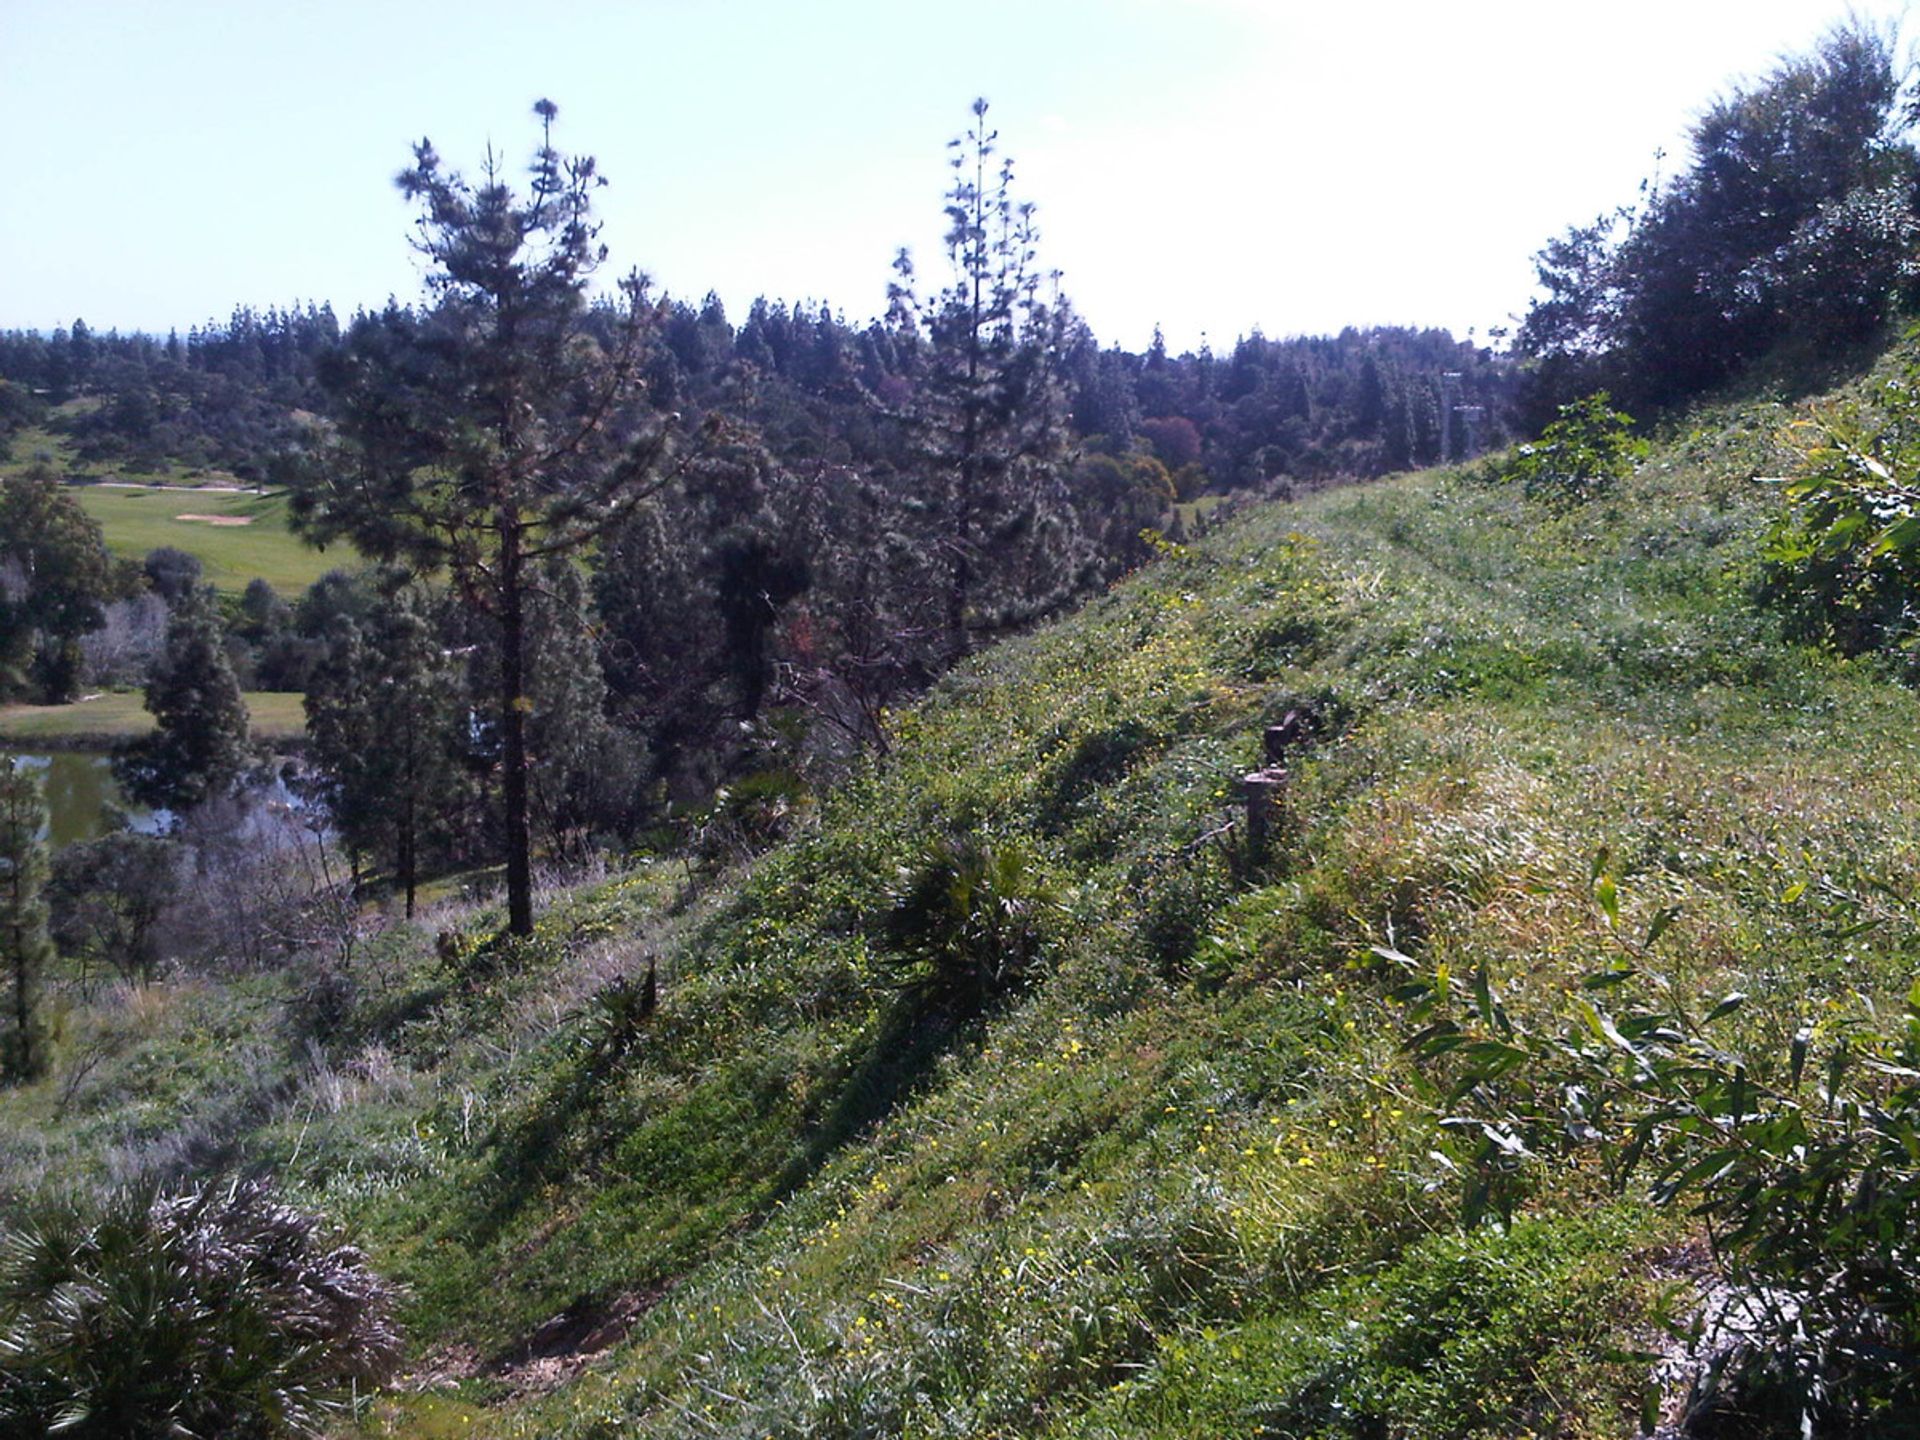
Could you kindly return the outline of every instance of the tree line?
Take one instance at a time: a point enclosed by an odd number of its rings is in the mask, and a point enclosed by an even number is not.
[[[1636,200],[1567,230],[1535,256],[1540,290],[1515,336],[1515,349],[1526,363],[1525,418],[1538,425],[1575,396],[1605,388],[1637,414],[1668,409],[1758,370],[1794,384],[1817,385],[1842,364],[1877,346],[1890,319],[1919,300],[1920,160],[1912,132],[1920,102],[1892,31],[1857,18],[1834,27],[1809,52],[1784,59],[1767,75],[1711,102],[1691,127],[1685,168],[1644,182]]]

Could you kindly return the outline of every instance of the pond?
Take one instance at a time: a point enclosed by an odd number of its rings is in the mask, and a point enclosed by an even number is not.
[[[154,811],[129,804],[113,777],[110,758],[101,753],[74,751],[37,752],[0,748],[0,758],[13,758],[41,773],[49,815],[46,837],[52,849],[104,835],[124,824],[135,831],[152,834],[165,829],[173,817],[165,810]],[[268,775],[251,780],[242,791],[243,802],[236,824],[241,833],[265,838],[272,827],[268,816],[276,811],[314,816],[313,802],[289,785],[285,766],[276,764]]]
[[[149,834],[163,826],[165,815],[129,806],[112,776],[110,758],[102,754],[73,751],[40,752],[0,750],[0,758],[13,758],[41,773],[49,814],[47,838],[53,848],[98,837],[117,827],[110,815],[110,806],[126,817],[133,828]]]

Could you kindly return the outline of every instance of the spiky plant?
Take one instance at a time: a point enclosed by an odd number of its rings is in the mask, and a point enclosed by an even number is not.
[[[369,1269],[361,1252],[330,1237],[319,1218],[276,1200],[265,1182],[235,1182],[180,1193],[121,1192],[98,1202],[74,1197],[40,1198],[0,1223],[0,1440],[60,1434],[79,1440],[188,1440],[315,1435],[358,1394],[385,1381],[400,1356],[395,1288]]]
[[[885,934],[906,988],[929,1004],[964,1014],[978,1010],[998,995],[1021,988],[1030,980],[1040,960],[1049,921],[1062,907],[1060,896],[1025,846],[970,834],[933,840],[913,864],[902,868],[891,891]]]

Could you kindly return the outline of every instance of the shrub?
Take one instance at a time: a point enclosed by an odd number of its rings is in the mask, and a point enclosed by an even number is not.
[[[1521,484],[1528,497],[1564,504],[1583,502],[1604,493],[1631,474],[1648,449],[1646,442],[1632,436],[1632,417],[1610,409],[1608,392],[1599,391],[1559,407],[1559,418],[1547,426],[1538,441],[1520,445],[1505,467],[1505,479]]]
[[[80,1440],[180,1440],[185,1437],[313,1435],[342,1410],[353,1390],[383,1382],[400,1356],[394,1319],[397,1291],[368,1268],[360,1251],[329,1239],[316,1217],[276,1201],[264,1182],[236,1183],[173,1194],[122,1193],[101,1204],[43,1201],[0,1225],[0,1437],[12,1440],[58,1433]]]
[[[1910,641],[1920,629],[1920,364],[1910,362],[1903,374],[1882,385],[1871,408],[1843,407],[1813,413],[1792,428],[1801,458],[1800,472],[1784,483],[1790,509],[1774,524],[1765,554],[1763,594],[1794,616],[1806,636],[1850,654]]]
[[[902,867],[889,895],[891,907],[886,918],[886,940],[907,988],[929,1004],[967,1015],[1001,994],[1024,987],[1037,967],[1050,921],[1063,909],[1060,897],[1026,848],[1014,842],[993,843],[979,835],[934,839],[912,865]]]
[[[1798,1030],[1782,1056],[1742,1048],[1725,1030],[1746,997],[1734,992],[1699,1010],[1651,966],[1653,947],[1675,914],[1668,909],[1638,942],[1620,936],[1621,958],[1586,977],[1564,1028],[1529,1028],[1509,1014],[1485,969],[1452,975],[1444,964],[1426,972],[1397,951],[1378,952],[1411,972],[1397,995],[1418,1027],[1411,1044],[1444,1083],[1437,1098],[1454,1157],[1468,1178],[1468,1214],[1512,1213],[1538,1157],[1593,1154],[1616,1189],[1645,1177],[1657,1205],[1685,1203],[1708,1224],[1712,1252],[1743,1299],[1722,1315],[1738,1331],[1721,1335],[1703,1387],[1709,1400],[1727,1379],[1747,1398],[1798,1414],[1806,1428],[1849,1425],[1920,1395],[1920,1143],[1920,981],[1898,1021],[1827,1016]],[[1597,898],[1617,935],[1620,898],[1610,878],[1596,875]]]

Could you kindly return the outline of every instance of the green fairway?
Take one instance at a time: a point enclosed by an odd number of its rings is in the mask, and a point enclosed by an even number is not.
[[[359,557],[345,546],[323,552],[307,546],[287,529],[287,503],[284,494],[215,489],[141,488],[97,484],[72,487],[71,493],[101,526],[112,553],[136,559],[161,546],[171,546],[195,555],[203,564],[207,581],[222,591],[239,592],[255,577],[265,578],[282,595],[295,596],[328,570],[357,565]]]
[[[104,694],[66,705],[46,706],[20,705],[0,706],[0,744],[51,744],[87,748],[141,735],[151,729],[152,717],[145,709],[142,694],[137,691]],[[248,692],[246,696],[256,740],[275,742],[298,738],[304,731],[303,696],[295,692]]]

